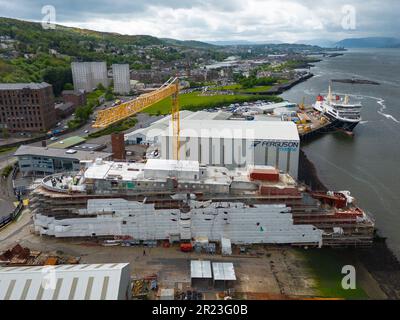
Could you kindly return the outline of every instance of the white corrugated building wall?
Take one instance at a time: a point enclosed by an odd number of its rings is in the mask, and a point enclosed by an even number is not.
[[[300,144],[300,140],[296,126],[293,122],[245,121],[221,120],[206,121],[198,120],[188,120],[184,119],[181,123],[180,140],[180,159],[185,160],[198,161],[203,165],[214,165],[230,167],[244,167],[250,165],[266,165],[275,167],[297,179]],[[171,124],[161,137],[161,159],[173,159],[173,132]]]
[[[8,267],[0,268],[0,300],[129,300],[131,296],[130,268],[129,263],[107,263],[105,264],[90,264],[69,265],[18,267]]]

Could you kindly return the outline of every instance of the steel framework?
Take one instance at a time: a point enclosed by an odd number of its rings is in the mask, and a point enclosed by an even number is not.
[[[92,128],[105,128],[109,126],[132,116],[168,97],[172,96],[172,103],[171,116],[173,128],[174,142],[173,150],[174,159],[179,160],[179,151],[180,145],[179,134],[180,130],[179,105],[179,83],[178,78],[171,78],[159,88],[151,93],[141,95],[135,99],[129,101],[116,106],[98,112],[96,120]]]

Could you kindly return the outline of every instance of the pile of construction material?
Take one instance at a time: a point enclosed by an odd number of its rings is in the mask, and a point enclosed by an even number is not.
[[[12,248],[7,250],[0,255],[0,264],[5,265],[41,265],[45,262],[40,258],[42,252],[38,251],[30,250],[29,248],[25,248],[18,244]]]
[[[19,243],[12,248],[7,250],[0,255],[0,265],[7,266],[18,266],[22,265],[27,266],[55,265],[60,264],[78,264],[80,259],[79,257],[63,256],[56,254],[44,253],[40,251],[30,249],[26,247],[22,247]]]
[[[157,291],[158,287],[157,275],[152,275],[139,279],[133,279],[132,282],[132,297],[135,299],[143,299],[148,298],[149,294],[153,291]]]
[[[195,290],[179,291],[178,289],[175,294],[175,300],[201,300],[203,299],[203,295],[202,293]]]

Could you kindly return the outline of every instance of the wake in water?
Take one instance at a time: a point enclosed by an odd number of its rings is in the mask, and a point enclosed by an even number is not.
[[[387,108],[385,104],[385,100],[383,98],[370,96],[362,95],[356,95],[346,94],[349,96],[358,99],[367,98],[371,99],[376,100],[377,104],[381,105],[380,106],[380,109],[377,111],[378,113],[386,118],[391,120],[397,123],[400,123],[400,121],[397,119],[392,115],[383,112],[387,109]],[[343,93],[337,93],[340,95],[346,95]]]
[[[396,122],[396,123],[400,123],[400,121],[396,119],[396,118],[389,114],[384,113],[384,112],[382,111],[386,109],[385,100],[383,99],[378,99],[377,102],[380,106],[381,104],[381,109],[377,112],[388,119],[390,119]]]

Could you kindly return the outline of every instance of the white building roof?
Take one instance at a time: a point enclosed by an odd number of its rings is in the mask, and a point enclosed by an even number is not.
[[[163,172],[199,172],[199,168],[200,166],[198,161],[177,160],[155,159],[148,159],[146,163],[129,163],[123,162],[101,161],[97,161],[89,164],[84,174],[85,179],[115,179],[118,177],[125,181],[130,181],[140,179],[144,179],[146,172],[157,172],[160,174]]]
[[[85,178],[90,179],[104,179],[116,177],[122,177],[123,180],[135,180],[138,178],[143,176],[143,169],[145,165],[142,163],[132,163],[120,162],[103,161],[99,162],[95,162],[90,164],[84,174]]]
[[[191,260],[191,278],[206,278],[211,279],[212,277],[211,269],[211,265],[210,261]]]
[[[145,165],[145,166],[144,170],[165,171],[178,171],[182,172],[183,171],[198,172],[199,170],[199,162],[197,161],[178,160],[158,159],[148,159]]]
[[[212,265],[214,280],[221,280],[225,281],[232,280],[236,280],[236,277],[234,269],[233,263],[219,263],[213,262]]]
[[[215,138],[223,138],[230,139],[234,138],[239,139],[261,140],[294,141],[298,141],[300,140],[296,124],[286,121],[264,121],[260,122],[256,121],[243,121],[221,120],[206,121],[200,120],[183,120],[180,124],[180,134],[181,138],[188,137]],[[173,129],[171,124],[164,134],[164,135],[173,136]]]
[[[139,134],[146,136],[148,140],[153,140],[154,137],[161,136],[166,129],[170,126],[171,116],[169,115],[152,123],[149,127],[139,129],[125,135],[125,140],[134,139]],[[231,117],[231,113],[226,112],[222,111],[216,112],[212,112],[202,111],[194,112],[186,110],[182,110],[180,113],[180,117],[181,121],[186,120],[225,120]]]
[[[64,265],[48,266],[18,267],[8,267],[0,268],[0,300],[104,300],[117,300],[119,294],[122,270],[129,267],[129,263],[117,263],[115,264]]]
[[[231,240],[227,238],[221,238],[221,247],[223,248],[227,248],[231,249]]]
[[[171,120],[171,115],[168,115],[154,122],[149,126],[144,128],[141,128],[126,134],[125,136],[125,140],[134,139],[137,134],[141,134],[149,137],[146,138],[151,139],[155,137],[153,136],[161,135],[162,131],[166,130],[168,127]],[[183,110],[181,111],[180,112],[180,119],[183,119],[193,114],[193,112],[187,110]]]
[[[296,106],[296,104],[294,103],[289,102],[285,101],[286,102],[274,103],[268,103],[258,104],[254,106],[251,106],[257,109],[266,111],[273,110],[273,109],[286,107],[287,108],[292,108]]]

